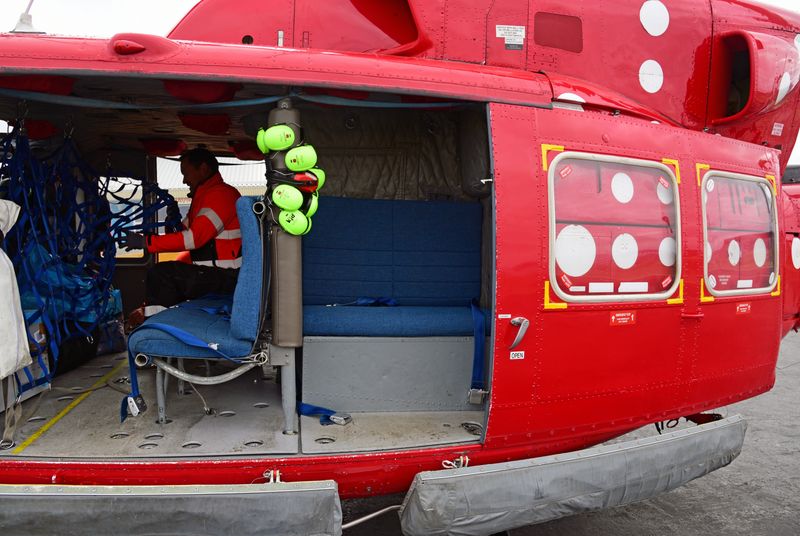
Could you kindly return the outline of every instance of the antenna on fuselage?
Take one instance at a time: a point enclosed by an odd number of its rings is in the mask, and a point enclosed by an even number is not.
[[[10,33],[23,33],[42,34],[46,32],[37,30],[33,25],[32,21],[32,17],[29,13],[34,0],[30,0],[26,9],[21,15],[15,27]]]

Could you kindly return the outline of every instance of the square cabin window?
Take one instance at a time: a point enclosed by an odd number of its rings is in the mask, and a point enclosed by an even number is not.
[[[680,261],[681,241],[677,182],[671,169],[660,163],[619,157],[567,152],[556,157],[549,169],[548,184],[550,220],[550,258],[549,275],[552,288],[561,299],[568,302],[622,302],[669,299],[677,288],[681,275]]]
[[[704,226],[704,285],[712,295],[718,296],[768,293],[776,287],[778,273],[776,261],[778,257],[777,224],[773,186],[769,181],[757,177],[712,171],[707,173],[702,183],[702,195]]]

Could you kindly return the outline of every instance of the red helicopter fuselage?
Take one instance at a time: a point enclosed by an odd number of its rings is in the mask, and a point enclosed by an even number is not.
[[[409,100],[485,103],[490,144],[494,238],[491,357],[485,428],[478,444],[316,456],[230,457],[143,461],[0,458],[3,484],[147,485],[252,483],[269,470],[279,470],[284,481],[335,480],[343,498],[402,492],[420,471],[440,469],[443,461],[468,456],[472,466],[568,452],[601,443],[647,424],[690,416],[764,393],[772,387],[781,339],[800,319],[800,225],[791,193],[782,190],[781,177],[799,129],[800,15],[769,10],[740,0],[672,1],[666,13],[650,2],[522,2],[488,0],[291,2],[203,0],[166,38],[124,33],[107,40],[15,35],[0,35],[0,87],[35,91],[31,79],[127,77],[227,84],[283,85],[356,98],[385,93]]]

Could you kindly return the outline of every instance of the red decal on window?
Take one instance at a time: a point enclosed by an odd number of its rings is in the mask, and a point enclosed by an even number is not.
[[[739,314],[749,314],[751,310],[751,304],[749,303],[739,303],[738,305],[737,303],[736,313]]]
[[[566,274],[562,274],[561,279],[565,286],[568,288],[572,286],[572,283],[568,276]]]
[[[561,178],[565,178],[571,174],[573,170],[572,170],[571,166],[568,165],[562,169],[559,173],[561,177]]]
[[[668,288],[673,281],[672,275],[668,275],[662,282],[661,284],[664,289]]]
[[[631,325],[636,324],[636,311],[630,311],[628,312],[617,312],[611,313],[610,322],[610,326],[616,326]]]
[[[662,176],[659,176],[659,183],[665,188],[669,188],[670,186],[669,182]]]

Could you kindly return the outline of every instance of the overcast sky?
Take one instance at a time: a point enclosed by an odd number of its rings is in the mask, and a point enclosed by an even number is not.
[[[134,32],[166,35],[199,0],[34,0],[31,10],[34,25],[37,29],[52,34],[108,37],[120,32]],[[29,0],[2,0],[3,7],[0,11],[0,31],[8,31],[14,28],[19,17],[28,5]],[[764,4],[773,5],[800,12],[800,0],[758,0]],[[792,155],[791,163],[800,164],[800,147]],[[235,0],[230,3],[235,6]]]

